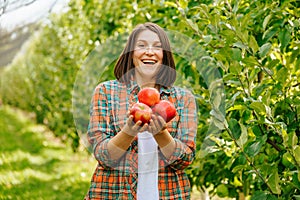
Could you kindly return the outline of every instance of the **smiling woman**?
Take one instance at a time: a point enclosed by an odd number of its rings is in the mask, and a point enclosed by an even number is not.
[[[197,110],[194,96],[187,90],[173,86],[176,77],[175,64],[167,35],[162,28],[153,23],[145,23],[137,26],[130,35],[124,49],[115,66],[114,72],[117,80],[112,80],[101,83],[95,88],[91,104],[90,118],[87,135],[88,140],[92,147],[94,156],[99,163],[92,177],[90,188],[85,199],[114,199],[131,200],[186,199],[190,199],[191,190],[189,181],[184,169],[191,164],[195,156],[195,139],[197,128]],[[149,122],[134,119],[132,110],[138,101],[139,92],[149,87],[158,92],[161,100],[171,102],[176,110],[176,115],[171,117],[173,119],[165,119],[158,114],[152,114]]]

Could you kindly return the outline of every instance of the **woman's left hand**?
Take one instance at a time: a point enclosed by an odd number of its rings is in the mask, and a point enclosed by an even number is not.
[[[165,129],[167,128],[165,120],[160,116],[156,115],[152,115],[148,128],[149,132],[153,134],[151,135],[155,135],[159,133]]]

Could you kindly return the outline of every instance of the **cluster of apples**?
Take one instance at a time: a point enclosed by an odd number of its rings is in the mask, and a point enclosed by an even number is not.
[[[135,103],[132,107],[130,111],[130,113],[134,118],[134,122],[141,121],[142,121],[142,124],[149,123],[152,114],[160,115],[166,122],[168,122],[173,119],[176,115],[177,114],[176,110],[174,106],[170,101],[164,100],[160,100],[160,94],[157,89],[148,87],[141,90],[140,90],[138,94],[138,98],[139,102]]]

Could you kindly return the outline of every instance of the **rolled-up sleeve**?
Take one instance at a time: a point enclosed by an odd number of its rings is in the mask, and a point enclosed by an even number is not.
[[[107,146],[108,142],[114,135],[113,129],[111,123],[111,107],[110,103],[109,96],[104,85],[100,83],[95,89],[93,95],[90,108],[90,119],[88,127],[88,132],[87,134],[88,140],[91,145],[93,150],[94,156],[101,166],[105,168],[112,167],[116,164],[114,160],[110,158]]]
[[[195,147],[196,149],[195,141],[197,130],[197,109],[196,105],[195,98],[189,91],[185,91],[180,98],[182,102],[181,103],[182,110],[180,111],[178,124],[176,129],[173,129],[176,131],[174,139],[175,143],[175,150],[171,157],[166,160],[169,165],[173,168],[177,170],[182,170],[191,164],[194,159],[195,155]]]

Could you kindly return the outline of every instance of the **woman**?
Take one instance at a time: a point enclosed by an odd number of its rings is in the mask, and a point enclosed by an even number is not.
[[[168,38],[163,29],[156,24],[148,22],[137,26],[130,35],[125,47],[115,66],[114,72],[116,79],[99,84],[95,89],[92,100],[88,133],[88,139],[93,148],[98,164],[91,181],[91,185],[85,199],[135,199],[142,200],[147,199],[151,200],[162,199],[190,199],[191,188],[184,169],[193,162],[195,154],[195,139],[197,128],[197,114],[194,96],[184,89],[173,86],[176,77],[175,66]],[[160,91],[161,98],[171,102],[176,106],[177,115],[167,124],[162,117],[153,115],[149,123],[144,124],[140,121],[134,123],[133,116],[129,114],[131,106],[138,101],[137,94],[143,87],[152,87]]]

